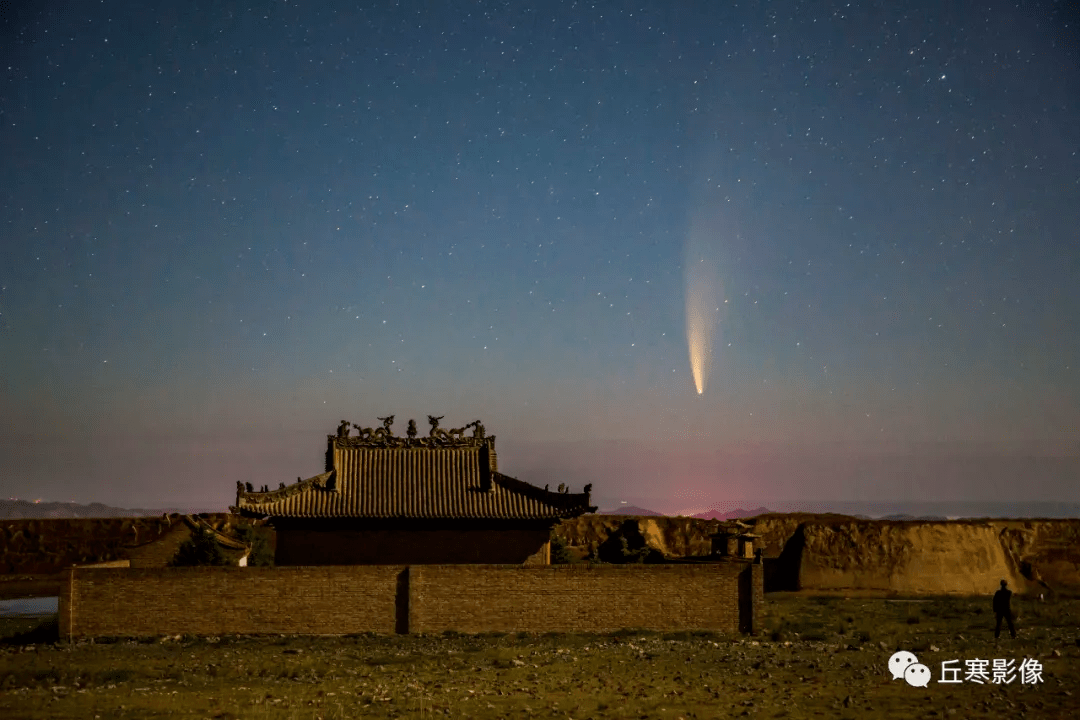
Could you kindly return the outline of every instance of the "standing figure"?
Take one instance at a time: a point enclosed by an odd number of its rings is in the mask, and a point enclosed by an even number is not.
[[[1011,607],[1011,597],[1013,593],[1007,587],[1007,581],[1003,579],[1000,582],[1000,588],[995,594],[993,600],[993,609],[996,616],[995,639],[999,637],[1002,625],[1002,620],[1006,619],[1012,638],[1016,639],[1016,632],[1014,624],[1014,619]]]

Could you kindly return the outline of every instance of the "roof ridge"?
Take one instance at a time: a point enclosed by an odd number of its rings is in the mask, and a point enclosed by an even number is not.
[[[200,527],[210,531],[218,543],[234,550],[250,550],[250,544],[240,541],[229,536],[218,530],[201,518],[196,515],[190,514],[186,514],[181,517],[189,528],[194,530]]]

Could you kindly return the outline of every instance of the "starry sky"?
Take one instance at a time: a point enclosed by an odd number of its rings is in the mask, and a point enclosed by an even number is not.
[[[1080,500],[1080,52],[1076,6],[1061,2],[459,2],[423,3],[252,2],[7,2],[0,10],[0,494],[140,507],[169,502],[222,508],[233,500],[236,480],[272,485],[321,472],[326,439],[342,418],[366,426],[395,413],[397,430],[432,413],[454,428],[480,417],[498,440],[500,470],[535,484],[591,482],[600,506],[630,499],[667,511],[728,500]],[[685,283],[688,246],[708,252],[717,304],[708,387],[697,394],[688,358]]]

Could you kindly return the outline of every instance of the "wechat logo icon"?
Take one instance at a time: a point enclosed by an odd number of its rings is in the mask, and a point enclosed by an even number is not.
[[[919,663],[917,657],[909,651],[898,651],[891,656],[888,662],[888,666],[893,680],[903,679],[910,685],[914,687],[927,687],[930,680],[930,670],[926,665]]]

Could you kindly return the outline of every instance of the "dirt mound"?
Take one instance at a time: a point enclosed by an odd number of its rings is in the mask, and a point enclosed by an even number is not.
[[[655,525],[650,526],[648,520],[627,519],[602,542],[598,546],[595,554],[602,562],[617,563],[629,562],[662,563],[672,556],[663,549],[663,538],[659,534]]]
[[[643,517],[619,515],[599,515],[591,514],[563,521],[552,531],[571,546],[579,549],[582,553],[595,555],[600,545],[629,521],[635,524],[637,533],[641,535],[649,546],[668,558],[709,554],[711,550],[710,534],[716,531],[720,524],[716,521],[682,517],[653,516]]]
[[[765,543],[765,557],[776,558],[779,566],[773,577],[797,575],[791,589],[834,590],[858,589],[907,594],[983,594],[992,592],[1003,578],[1018,592],[1058,591],[1071,593],[1080,592],[1080,520],[996,520],[906,521],[863,520],[838,516],[794,516],[770,515],[757,518],[753,526]]]
[[[174,514],[169,516],[118,518],[34,519],[7,520],[0,524],[0,574],[36,574],[55,573],[73,564],[97,563],[127,559],[131,548],[142,546],[160,539],[182,516]],[[227,513],[199,515],[218,529],[224,526],[231,516]]]
[[[1022,591],[1027,583],[998,541],[993,527],[933,523],[887,524],[846,523],[835,525],[809,525],[805,527],[805,542],[799,582],[816,589],[857,588],[910,594],[985,593],[994,589],[1002,578],[1009,580],[1012,587]]]

